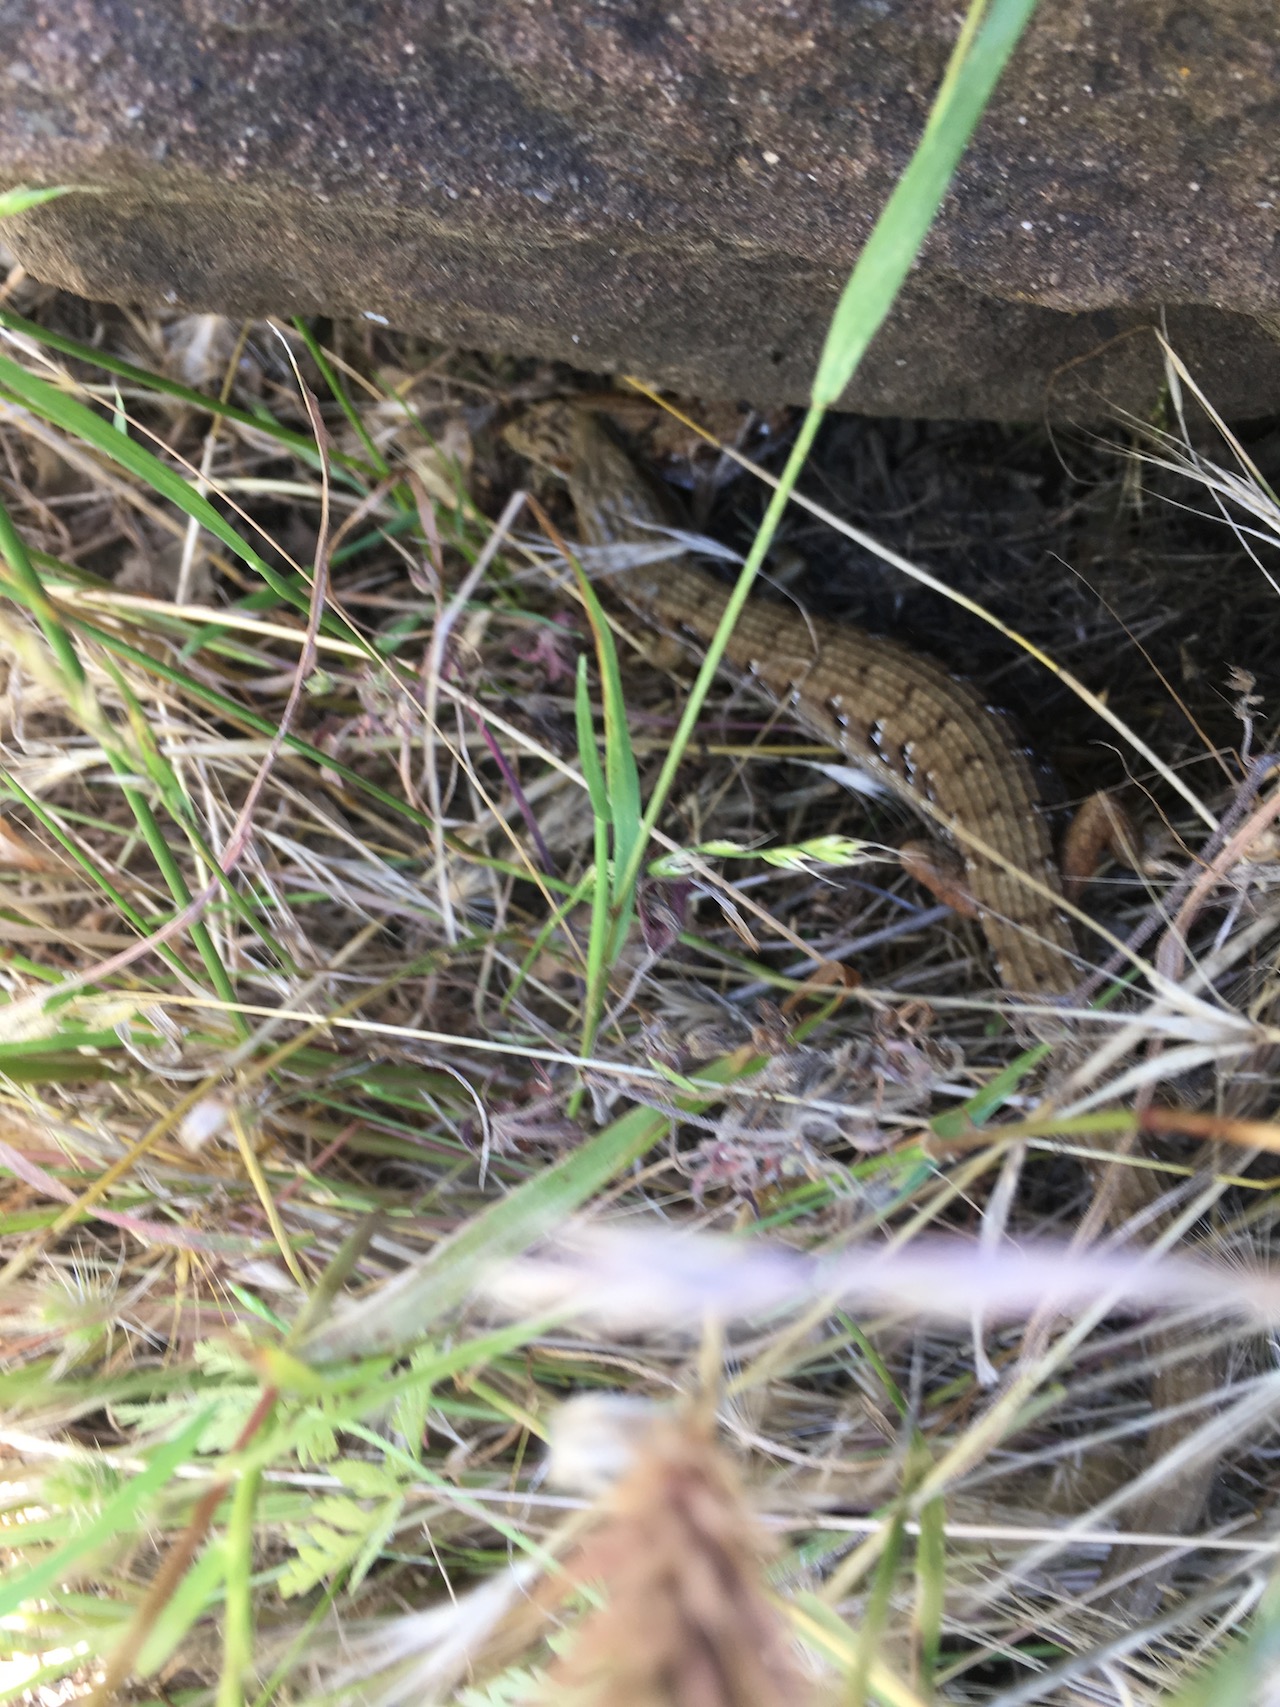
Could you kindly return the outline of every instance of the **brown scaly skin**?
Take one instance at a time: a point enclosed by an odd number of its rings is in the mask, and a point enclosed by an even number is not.
[[[950,837],[964,860],[965,880],[1003,984],[1012,992],[1036,998],[1066,994],[1079,982],[1074,944],[1034,771],[1003,718],[968,684],[898,642],[870,636],[850,626],[805,618],[777,602],[752,599],[741,613],[725,650],[726,663],[751,679],[815,736],[835,747]],[[584,540],[593,546],[654,539],[654,529],[672,525],[671,505],[598,421],[581,409],[552,404],[521,418],[506,434],[515,450],[565,473]],[[608,583],[617,596],[660,629],[704,650],[724,614],[730,588],[683,556],[617,573]]]

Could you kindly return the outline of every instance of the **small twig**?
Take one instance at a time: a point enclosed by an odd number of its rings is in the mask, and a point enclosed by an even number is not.
[[[1221,847],[1214,852],[1183,900],[1161,944],[1156,957],[1157,968],[1173,982],[1180,977],[1185,960],[1187,931],[1210,892],[1243,857],[1261,834],[1280,814],[1280,789],[1277,789]],[[1261,774],[1257,782],[1280,760],[1280,755],[1269,755],[1256,762]],[[1256,784],[1247,798],[1252,798],[1258,789]],[[1224,820],[1223,833],[1228,829]]]
[[[477,715],[476,720],[482,739],[508,787],[514,802],[536,846],[544,874],[555,877],[555,862],[528,800],[512,766],[499,746],[485,719]]]
[[[454,624],[477,588],[511,530],[527,497],[523,491],[516,491],[507,502],[477,558],[446,604],[440,610],[433,627],[424,662],[424,771],[432,829],[442,927],[450,945],[457,941],[457,924],[451,892],[444,837],[443,809],[434,754],[438,699],[442,683],[446,645]]]

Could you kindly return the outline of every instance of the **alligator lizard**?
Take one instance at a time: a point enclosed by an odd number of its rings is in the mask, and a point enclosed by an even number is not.
[[[774,602],[751,600],[744,609],[726,648],[725,659],[822,741],[830,743],[950,837],[964,861],[966,891],[974,903],[1002,983],[1014,993],[1043,996],[1067,993],[1078,981],[1073,941],[1034,771],[1001,714],[988,707],[973,686],[896,641],[873,637],[851,626],[804,617]],[[565,475],[585,542],[596,546],[654,538],[654,530],[673,525],[672,504],[597,419],[581,408],[555,403],[524,415],[505,434],[516,451]],[[730,589],[682,555],[611,576],[610,587],[625,603],[662,630],[704,648],[723,616]]]
[[[801,617],[778,603],[752,600],[741,614],[725,653],[726,660],[823,741],[828,741],[924,817],[948,830],[965,863],[965,877],[1001,980],[1011,992],[1044,997],[1069,993],[1078,981],[1075,947],[1033,768],[1000,713],[987,706],[973,686],[899,643],[871,636],[850,626]],[[593,546],[654,538],[654,529],[672,526],[672,504],[599,421],[582,409],[556,403],[522,416],[505,434],[515,450],[566,476],[583,538]],[[724,615],[729,588],[683,556],[620,572],[610,582],[618,596],[653,625],[703,649]],[[1202,1474],[1155,1489],[1133,1512],[1139,1527],[1181,1531],[1192,1527],[1208,1486]],[[1218,1363],[1205,1359],[1171,1362],[1154,1377],[1150,1401],[1154,1417],[1179,1412],[1214,1386]],[[1160,1190],[1151,1175],[1104,1164],[1093,1171],[1111,1204],[1106,1220],[1120,1226]],[[1190,1425],[1180,1420],[1153,1434],[1149,1457],[1158,1460]],[[1130,1592],[1136,1597],[1159,1595],[1158,1578],[1141,1578]],[[1171,1342],[1157,1333],[1148,1349],[1159,1358]],[[1108,1575],[1128,1566],[1122,1552],[1112,1562]]]

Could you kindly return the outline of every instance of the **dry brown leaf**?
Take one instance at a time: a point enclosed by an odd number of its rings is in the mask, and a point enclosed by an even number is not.
[[[901,864],[908,875],[960,915],[969,918],[980,918],[980,910],[966,884],[964,862],[952,850],[928,840],[916,839],[904,843],[899,850]]]
[[[35,872],[40,871],[45,872],[58,869],[58,863],[7,820],[0,816],[0,867],[5,869]]]
[[[1063,840],[1061,862],[1064,891],[1069,899],[1075,901],[1109,856],[1135,869],[1139,868],[1138,836],[1130,815],[1113,791],[1100,790],[1088,797],[1077,810]]]

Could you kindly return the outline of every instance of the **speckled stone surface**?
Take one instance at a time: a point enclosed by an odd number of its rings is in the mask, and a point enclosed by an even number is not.
[[[0,0],[0,181],[103,185],[106,194],[68,197],[6,226],[6,240],[33,274],[93,296],[250,313],[300,311],[375,316],[457,342],[633,371],[709,395],[802,400],[837,290],[917,138],[956,30],[956,8],[939,0],[176,0],[160,5],[111,0]],[[1148,407],[1160,380],[1150,325],[1163,311],[1178,347],[1228,414],[1264,414],[1280,402],[1278,207],[1280,200],[1280,11],[1264,0],[1056,0],[1041,7],[977,136],[895,317],[872,349],[848,402],[877,412],[1013,416]]]

